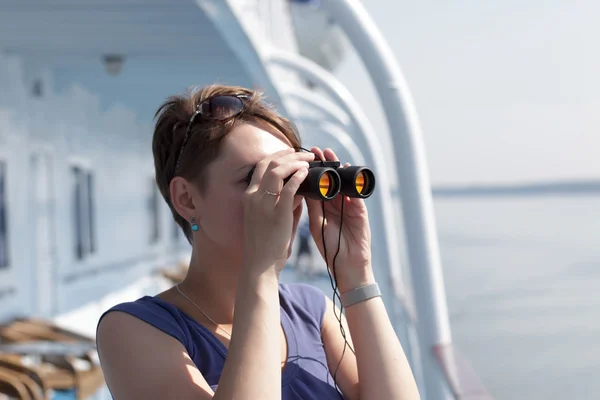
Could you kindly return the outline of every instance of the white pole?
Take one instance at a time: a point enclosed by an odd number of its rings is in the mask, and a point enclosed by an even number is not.
[[[396,165],[398,178],[400,183],[409,259],[418,315],[419,337],[422,347],[427,399],[453,399],[433,356],[433,345],[448,344],[452,342],[436,229],[428,171],[420,127],[413,101],[402,73],[389,47],[360,0],[320,0],[321,6],[342,28],[364,63],[376,87],[386,116],[397,161]]]

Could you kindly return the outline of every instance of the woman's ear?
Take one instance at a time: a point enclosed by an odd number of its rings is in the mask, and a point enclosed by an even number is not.
[[[179,215],[188,221],[194,216],[197,222],[200,218],[199,211],[200,208],[198,203],[199,199],[197,187],[182,177],[178,176],[171,181],[169,186],[171,203]]]

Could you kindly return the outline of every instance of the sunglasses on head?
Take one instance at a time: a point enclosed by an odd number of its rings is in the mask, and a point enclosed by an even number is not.
[[[177,173],[184,149],[189,137],[194,121],[199,117],[207,120],[226,121],[238,115],[243,112],[247,101],[252,97],[249,95],[237,94],[239,95],[221,95],[213,97],[203,101],[196,106],[196,110],[190,119],[179,153],[175,168],[175,173]]]

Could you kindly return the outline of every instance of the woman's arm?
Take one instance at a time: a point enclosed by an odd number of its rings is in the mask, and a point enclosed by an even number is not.
[[[131,315],[120,311],[114,311],[107,314],[99,324],[97,335],[98,351],[105,380],[114,399],[149,399],[172,398],[205,400],[213,398],[214,393],[187,353],[184,347],[178,340]]]
[[[281,339],[280,306],[278,290],[278,279],[274,270],[270,270],[260,275],[245,274],[240,278],[246,282],[238,286],[238,293],[236,297],[233,331],[226,362],[219,383],[215,399],[249,399],[281,400]]]
[[[337,374],[338,384],[346,397],[351,400],[362,399],[382,399],[415,400],[420,398],[415,380],[401,345],[392,326],[381,297],[377,297],[352,305],[346,309],[342,320],[347,340],[356,352],[356,357],[347,347]],[[326,352],[329,367],[332,376],[342,354],[344,343],[338,320],[333,311],[333,302],[326,296],[327,308],[323,319],[322,338]],[[340,316],[340,309],[336,307],[336,315]]]
[[[213,399],[281,399],[280,316],[277,277],[266,273],[258,277],[246,276],[247,284],[238,289],[232,336],[226,362],[216,393],[214,393],[179,341],[131,315],[121,312],[112,312],[106,315],[99,324],[97,339],[100,358],[106,381],[115,399],[162,399],[169,398],[202,400]]]
[[[343,362],[339,369],[344,369],[340,378],[341,389],[352,399],[419,399],[419,393],[411,370],[399,341],[393,329],[381,298],[374,298],[363,302],[349,306],[346,310],[348,327],[346,336],[351,335],[354,340],[356,355],[356,362]],[[342,293],[374,282],[371,260],[371,235],[368,217],[368,211],[363,198],[340,196],[331,201],[323,202],[306,198],[308,209],[311,232],[318,248]],[[344,342],[339,329],[339,323],[333,313],[331,302],[329,302],[322,327],[322,338],[327,351],[328,362],[333,373],[340,358]],[[331,149],[321,150],[314,146],[311,150],[322,159],[329,161],[340,161]],[[346,351],[344,358],[353,356]],[[337,249],[337,251],[326,252],[325,249]],[[335,262],[341,267],[337,270],[334,268]],[[346,163],[344,168],[351,166]]]

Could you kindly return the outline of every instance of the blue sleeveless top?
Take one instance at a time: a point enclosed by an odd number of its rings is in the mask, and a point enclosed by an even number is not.
[[[282,400],[314,400],[341,399],[328,369],[326,357],[321,337],[321,327],[326,305],[324,294],[317,288],[304,284],[279,284],[281,323],[287,339],[288,355],[287,362],[282,371]],[[186,349],[189,355],[212,389],[216,390],[224,365],[228,349],[210,331],[174,306],[156,297],[145,296],[135,301],[119,304],[106,311],[99,320],[110,311],[123,311],[138,318],[180,341]]]

